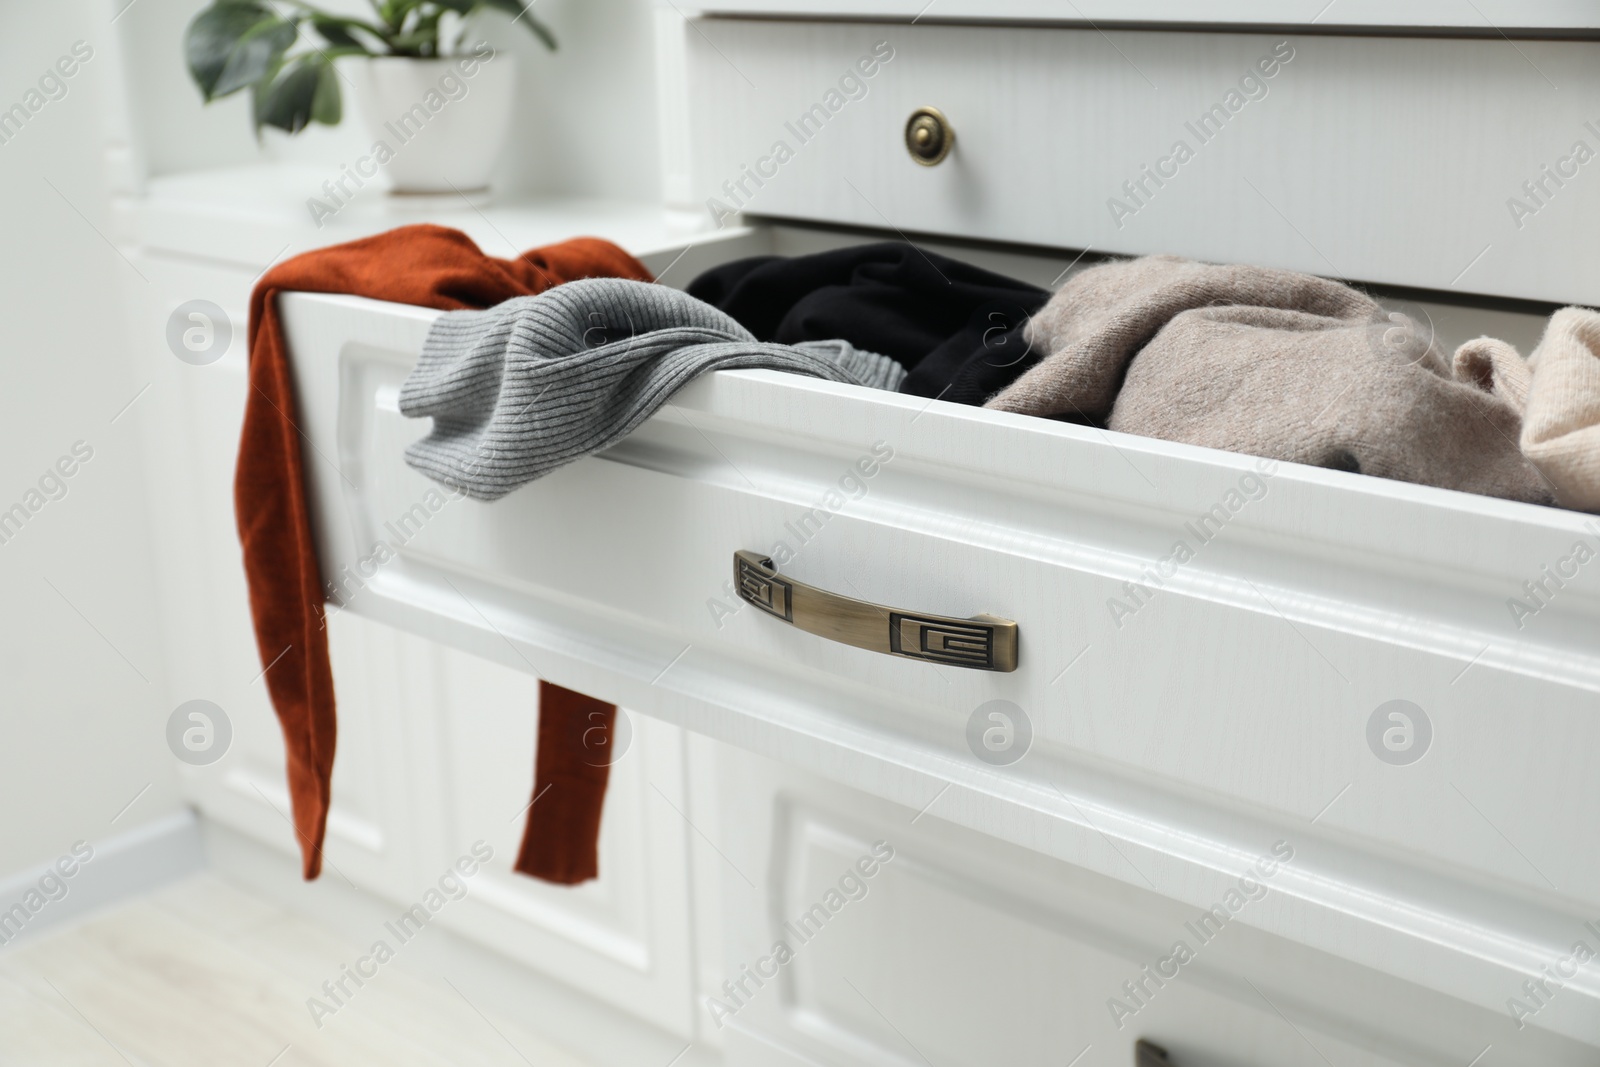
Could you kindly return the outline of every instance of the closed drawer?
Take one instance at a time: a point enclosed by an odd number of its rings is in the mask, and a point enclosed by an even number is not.
[[[1595,1061],[1593,1047],[1529,1028],[1519,1031],[1502,1006],[1476,1007],[1246,926],[1249,914],[1273,900],[1288,844],[1239,864],[1240,877],[1207,910],[1166,900],[1146,885],[1109,879],[948,824],[933,810],[922,815],[763,759],[726,751],[719,760],[719,792],[741,798],[720,817],[728,862],[721,865],[726,951],[703,1004],[727,1040],[730,1063],[740,1065],[923,1063],[980,1067],[998,1063],[1022,1067],[1130,1067],[1135,1041],[1144,1038],[1168,1050],[1172,1067],[1390,1067],[1498,1062],[1573,1067]]]
[[[687,33],[694,201],[716,218],[722,210],[1124,254],[1168,253],[1225,262],[1247,262],[1365,281],[1558,302],[1600,303],[1600,266],[1588,239],[1600,226],[1600,179],[1591,160],[1600,149],[1600,42],[1183,32],[708,18]],[[955,131],[954,149],[937,167],[917,166],[904,147],[906,120],[923,105],[939,108]],[[1056,6],[1055,17],[1083,18],[1071,4]]]
[[[342,607],[656,716],[1186,903],[1206,907],[1249,860],[1286,838],[1297,853],[1249,924],[1498,1012],[1528,976],[1567,957],[1600,904],[1600,860],[1581,842],[1600,814],[1585,768],[1600,744],[1600,610],[1591,576],[1581,572],[1530,619],[1513,616],[1506,603],[1596,534],[1587,516],[1240,456],[766,372],[724,372],[696,382],[626,442],[490,504],[450,498],[402,462],[403,447],[426,429],[397,413],[397,390],[419,352],[434,313],[354,298],[297,294],[284,297],[325,579]],[[884,656],[806,634],[740,602],[732,587],[733,553],[767,552],[793,580],[911,612],[963,617],[987,611],[1020,624],[1019,667],[1005,674]],[[1529,1024],[1592,1042],[1600,1028],[1600,982],[1582,969]],[[983,740],[1004,746],[1031,732],[1031,747],[1013,763]]]

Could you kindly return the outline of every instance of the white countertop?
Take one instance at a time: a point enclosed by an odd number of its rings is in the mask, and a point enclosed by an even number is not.
[[[307,201],[314,197],[332,205],[322,186],[338,172],[306,165],[274,164],[185,173],[151,179],[142,193],[119,197],[115,206],[121,238],[152,252],[232,264],[258,271],[293,254],[415,223],[429,222],[464,230],[488,255],[511,256],[540,245],[584,235],[602,237],[617,243],[637,256],[747,236],[749,231],[738,227],[714,228],[705,214],[672,211],[657,203],[571,198],[486,200],[465,196],[392,196],[370,182],[318,223]]]

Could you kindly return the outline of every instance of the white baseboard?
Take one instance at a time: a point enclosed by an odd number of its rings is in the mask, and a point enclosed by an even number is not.
[[[684,1051],[684,1040],[443,929],[429,926],[428,935],[408,944],[403,965],[435,981],[446,977],[477,1006],[516,1023],[600,1067],[635,1067],[672,1062],[673,1067],[722,1067],[722,1056],[697,1046]],[[206,859],[211,872],[279,905],[359,941],[394,915],[394,903],[328,875],[310,884],[301,879],[298,860],[208,819],[200,821]]]
[[[62,857],[49,858],[0,879],[0,952],[38,937],[41,932],[52,930],[172,882],[203,867],[204,855],[198,817],[192,810],[185,809],[108,839],[92,842],[92,858],[81,863],[65,848]],[[62,878],[56,865],[61,858],[71,859],[72,876]],[[44,901],[36,910],[29,910],[30,892],[32,902]],[[63,886],[66,894],[50,900],[51,892],[60,893]],[[41,879],[54,875],[48,884],[41,887]]]

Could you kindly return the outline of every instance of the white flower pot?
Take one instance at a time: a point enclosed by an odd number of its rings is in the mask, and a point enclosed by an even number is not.
[[[349,65],[357,106],[372,139],[375,158],[393,193],[452,194],[486,189],[493,166],[506,142],[514,100],[516,77],[513,55],[480,46],[477,53],[454,58],[420,59],[396,57],[374,57]]]

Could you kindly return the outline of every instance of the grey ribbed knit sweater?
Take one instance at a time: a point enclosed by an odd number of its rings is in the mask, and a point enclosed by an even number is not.
[[[857,350],[844,341],[816,341],[793,346],[759,342],[736,321],[711,306],[667,286],[620,279],[587,279],[564,284],[536,296],[515,298],[487,310],[446,312],[432,325],[418,363],[400,389],[399,406],[405,416],[434,418],[430,433],[407,448],[406,462],[431,478],[479,500],[493,500],[569,462],[605,448],[631,432],[688,382],[709,370],[744,368],[774,369],[893,391],[906,371],[889,357]]]

